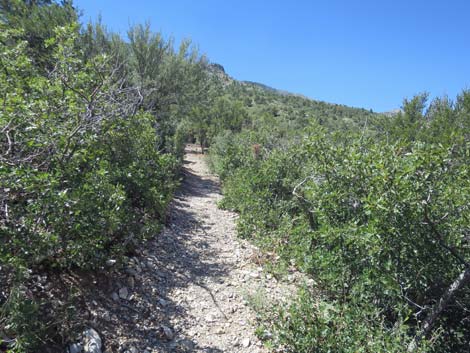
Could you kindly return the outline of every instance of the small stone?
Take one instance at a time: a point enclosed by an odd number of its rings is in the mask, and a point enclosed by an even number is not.
[[[162,326],[162,327],[164,334],[165,338],[169,340],[172,340],[174,336],[173,332],[170,328],[166,326]]]
[[[125,272],[129,275],[131,276],[135,276],[137,275],[137,271],[135,269],[131,268],[126,268]]]
[[[307,285],[308,286],[312,286],[316,285],[316,283],[314,279],[307,279],[306,283]]]
[[[114,265],[118,262],[114,259],[108,259],[106,262],[106,266],[109,267],[115,266]]]
[[[118,293],[120,298],[125,300],[127,299],[129,294],[128,291],[127,287],[123,287],[119,289],[119,293]]]
[[[135,285],[135,281],[134,277],[130,276],[129,276],[127,280],[128,284],[131,289],[134,289]]]
[[[83,352],[86,353],[101,353],[102,342],[100,337],[99,334],[93,329],[92,328],[85,330],[83,333],[83,344],[84,342],[83,348],[84,348]]]
[[[127,353],[139,353],[138,349],[136,347],[132,346],[127,350]]]
[[[82,347],[81,343],[72,343],[74,344],[70,344],[68,350],[69,353],[81,353],[83,351],[83,347]]]
[[[105,312],[103,312],[101,316],[101,317],[104,321],[109,322],[111,321],[111,314],[107,311]]]
[[[164,307],[168,306],[169,302],[166,300],[162,298],[160,298],[159,297],[158,302],[162,307]]]
[[[242,340],[242,345],[244,348],[248,348],[249,347],[251,343],[249,338],[246,338]]]
[[[118,302],[119,300],[119,295],[115,292],[114,291],[111,295],[112,299],[114,300],[112,301]]]
[[[194,351],[195,347],[195,343],[192,341],[188,339],[184,339],[179,342],[178,343],[179,347],[183,349],[183,351],[191,352]]]
[[[172,329],[167,326],[163,325],[161,325],[157,334],[160,339],[164,339],[165,340],[170,341],[174,338],[174,334],[172,330]]]
[[[164,272],[160,271],[156,270],[158,271],[155,271],[155,274],[159,277],[163,279],[167,278],[166,277],[166,274]]]

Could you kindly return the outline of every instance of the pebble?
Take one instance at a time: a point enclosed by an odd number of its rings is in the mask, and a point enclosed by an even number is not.
[[[172,330],[172,329],[167,326],[163,325],[162,324],[159,330],[159,334],[160,338],[170,341],[171,340],[174,338],[174,334]]]
[[[191,352],[194,351],[195,347],[196,346],[194,342],[188,339],[184,339],[179,342],[178,341],[178,346],[183,349],[183,351]]]
[[[162,298],[160,298],[159,297],[158,302],[162,307],[164,307],[168,306],[169,302],[166,300]]]
[[[118,302],[119,300],[119,295],[115,292],[113,292],[111,296],[113,300],[113,301]]]
[[[107,312],[103,312],[101,315],[101,317],[104,321],[109,322],[111,321],[111,316],[110,312],[106,311]]]
[[[115,266],[114,265],[118,262],[114,259],[108,259],[106,262],[106,266],[109,267]]]
[[[69,345],[68,353],[81,353],[83,350],[82,344],[80,343],[74,343]]]
[[[242,340],[242,345],[244,348],[248,348],[249,347],[251,343],[249,338],[246,338]]]
[[[102,343],[101,339],[99,335],[94,329],[90,328],[83,332],[83,352],[86,353],[101,353]]]
[[[131,289],[134,289],[135,285],[135,280],[133,276],[129,276],[127,280],[128,284]]]
[[[128,291],[127,287],[123,287],[119,289],[119,293],[118,293],[120,298],[125,300],[127,299],[129,294]]]
[[[136,276],[138,274],[136,270],[132,268],[126,268],[125,272],[129,275],[132,276]]]

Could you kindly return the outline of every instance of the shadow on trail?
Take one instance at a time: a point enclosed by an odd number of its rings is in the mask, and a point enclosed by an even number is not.
[[[230,269],[211,259],[216,259],[220,255],[211,249],[207,241],[208,236],[205,229],[210,227],[204,224],[204,220],[199,217],[187,201],[193,198],[210,199],[212,194],[220,193],[218,183],[197,174],[185,167],[183,182],[172,203],[169,210],[168,224],[160,235],[149,244],[148,257],[152,266],[148,273],[157,281],[158,301],[162,299],[166,303],[163,309],[163,316],[164,324],[170,326],[171,318],[190,315],[184,308],[185,303],[171,302],[171,292],[180,291],[187,291],[191,285],[203,288],[211,297],[214,305],[218,308],[222,316],[226,317],[218,305],[215,296],[205,284],[209,281],[213,282],[219,280],[227,275]],[[176,340],[183,339],[183,348],[175,348],[171,341],[163,345],[160,341],[154,346],[169,352],[186,352],[195,351],[211,353],[222,353],[220,349],[213,347],[200,347],[188,337],[179,337],[176,331]],[[196,317],[189,317],[188,323],[192,321],[197,325]]]
[[[205,230],[210,228],[210,224],[205,224],[200,212],[190,208],[194,197],[199,204],[215,202],[210,198],[220,193],[218,184],[208,177],[201,176],[189,169],[194,162],[188,161],[184,169],[184,180],[168,210],[167,225],[160,234],[148,242],[138,251],[136,258],[140,263],[138,274],[128,272],[103,284],[93,292],[94,300],[99,298],[104,311],[99,313],[95,326],[104,336],[104,344],[110,352],[123,352],[131,346],[141,347],[145,345],[152,352],[191,352],[222,353],[220,349],[213,347],[212,344],[201,347],[194,340],[181,334],[182,327],[173,327],[174,318],[186,317],[185,321],[193,326],[199,324],[185,308],[189,303],[172,300],[176,291],[184,292],[186,297],[191,295],[191,287],[197,286],[204,289],[220,312],[221,317],[226,317],[218,305],[215,296],[205,284],[209,282],[216,282],[227,276],[230,269],[215,260],[221,255],[212,249],[206,240],[210,237]],[[112,297],[121,287],[129,287],[130,297],[126,300]],[[165,337],[162,326],[166,326],[174,330],[174,337]],[[119,328],[120,340],[115,338],[117,325]],[[135,277],[135,283],[129,284],[130,277]],[[204,298],[195,298],[202,302]]]
[[[185,168],[183,172],[184,180],[179,191],[176,193],[175,197],[176,199],[181,198],[185,199],[190,197],[194,197],[209,198],[211,194],[220,194],[220,187],[217,183],[210,179],[204,178]]]

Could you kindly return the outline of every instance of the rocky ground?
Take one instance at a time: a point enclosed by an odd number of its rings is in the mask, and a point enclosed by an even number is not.
[[[155,353],[160,352],[248,352],[252,353],[268,351],[254,334],[256,316],[249,302],[266,302],[291,297],[296,279],[295,273],[284,283],[280,283],[261,267],[265,257],[253,246],[236,237],[235,223],[237,215],[231,212],[219,209],[216,204],[221,198],[218,179],[209,172],[202,154],[198,153],[196,148],[189,146],[187,150],[184,172],[184,181],[170,208],[168,224],[161,233],[148,243],[120,269],[116,269],[114,278],[108,280],[108,285],[98,290],[92,300],[87,300],[91,326],[82,338],[77,338],[76,345],[69,346],[72,353],[83,351],[86,343],[102,347],[103,352]],[[110,261],[109,266],[119,266]]]

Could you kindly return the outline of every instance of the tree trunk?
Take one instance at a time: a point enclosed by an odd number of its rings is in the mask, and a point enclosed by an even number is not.
[[[421,329],[416,335],[413,340],[408,347],[408,352],[412,352],[416,350],[419,344],[420,340],[428,334],[436,320],[449,303],[454,297],[456,295],[457,291],[466,286],[470,281],[470,267],[466,266],[465,270],[461,272],[457,279],[453,282],[440,299],[439,302],[435,304],[427,318],[424,321],[423,325]]]

